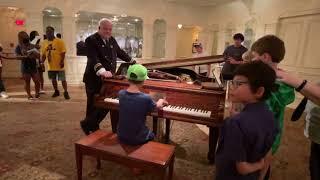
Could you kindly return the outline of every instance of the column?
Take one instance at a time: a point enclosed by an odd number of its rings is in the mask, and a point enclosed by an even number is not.
[[[26,28],[28,32],[34,31],[32,30],[38,31],[39,35],[42,37],[43,33],[44,35],[43,26],[43,15],[41,10],[26,10],[26,17],[27,15],[26,23]]]
[[[152,58],[153,46],[153,24],[154,20],[153,19],[149,19],[145,18],[147,19],[143,19],[143,41],[142,58],[145,59]]]
[[[167,21],[166,35],[165,50],[165,58],[172,59],[176,58],[176,52],[177,30],[177,23],[173,22]]]
[[[67,14],[69,15],[64,15],[63,19],[62,20],[62,29],[63,27],[62,33],[63,31],[62,37],[66,45],[67,50],[67,54],[70,55],[75,56],[76,54],[76,27],[75,20],[76,20],[73,14],[72,15]]]

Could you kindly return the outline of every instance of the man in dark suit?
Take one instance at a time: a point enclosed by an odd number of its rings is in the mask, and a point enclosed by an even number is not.
[[[112,31],[112,23],[107,19],[101,19],[99,23],[99,31],[93,34],[86,39],[85,42],[87,49],[87,64],[83,79],[83,81],[85,84],[87,99],[86,116],[84,120],[80,122],[81,127],[85,134],[87,135],[99,129],[99,124],[105,117],[109,111],[105,109],[94,107],[94,95],[99,93],[103,83],[103,79],[112,77],[116,70],[116,63],[117,57],[127,62],[134,62],[119,46],[116,41],[111,35]],[[115,131],[114,127],[112,131]]]

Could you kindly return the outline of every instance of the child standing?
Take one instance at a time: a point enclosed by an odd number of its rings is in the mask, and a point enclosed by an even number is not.
[[[147,79],[147,69],[143,66],[139,64],[135,64],[128,67],[127,77],[130,84],[127,90],[123,90],[119,91],[119,120],[117,132],[120,142],[131,145],[138,145],[143,144],[153,139],[154,139],[154,133],[150,130],[145,125],[147,113],[152,111],[156,108],[161,108],[168,103],[163,99],[159,99],[156,103],[152,100],[150,96],[140,91],[144,81]]]
[[[278,90],[272,93],[270,97],[266,101],[270,109],[274,115],[275,122],[279,128],[279,131],[273,144],[272,149],[272,155],[276,153],[280,145],[283,128],[284,114],[286,106],[294,101],[295,97],[294,88],[279,81],[276,81],[276,84],[278,84]],[[285,53],[285,46],[283,41],[276,36],[272,35],[266,35],[259,39],[253,44],[251,48],[253,60],[260,60],[267,64],[271,67],[276,71],[279,63],[283,60]],[[270,167],[269,168],[265,179],[269,179]]]
[[[218,148],[216,154],[216,180],[257,180],[260,175],[260,170],[264,168],[264,158],[270,150],[275,138],[277,132],[277,128],[272,113],[264,102],[275,88],[275,81],[276,75],[272,68],[260,61],[256,61],[241,65],[236,69],[233,80],[231,81],[230,94],[230,100],[234,103],[240,103],[244,104],[244,109],[239,113],[225,120],[221,130]]]

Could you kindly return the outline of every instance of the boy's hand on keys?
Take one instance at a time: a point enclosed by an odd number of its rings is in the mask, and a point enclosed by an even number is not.
[[[158,108],[163,108],[164,106],[168,105],[168,102],[164,99],[159,99],[156,104]]]

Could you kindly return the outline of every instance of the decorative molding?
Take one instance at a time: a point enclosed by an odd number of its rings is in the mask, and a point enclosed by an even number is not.
[[[320,8],[316,9],[310,9],[301,11],[297,11],[287,12],[282,15],[279,16],[279,19],[290,18],[298,17],[302,16],[306,16],[320,14]]]

